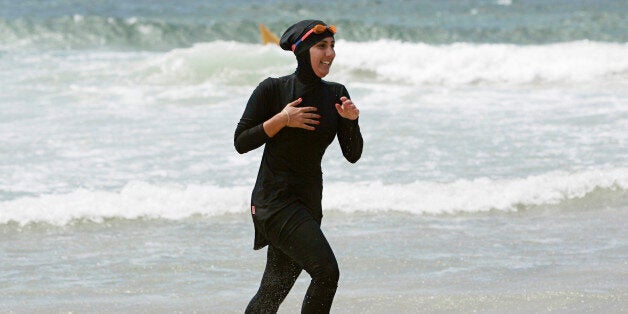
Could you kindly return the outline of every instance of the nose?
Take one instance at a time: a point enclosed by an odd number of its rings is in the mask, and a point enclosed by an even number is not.
[[[331,57],[335,56],[335,52],[333,48],[332,47],[328,47],[325,51],[325,52],[326,57]]]

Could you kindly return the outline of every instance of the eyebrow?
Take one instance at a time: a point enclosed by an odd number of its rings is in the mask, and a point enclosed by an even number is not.
[[[335,44],[335,40],[332,40],[328,42],[324,40],[321,41],[316,44]]]

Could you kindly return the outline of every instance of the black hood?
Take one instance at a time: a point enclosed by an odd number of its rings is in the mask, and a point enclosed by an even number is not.
[[[280,47],[285,50],[293,51],[295,55],[299,56],[302,52],[307,51],[316,43],[327,37],[333,37],[334,35],[329,29],[320,34],[312,33],[302,42],[297,46],[295,50],[292,50],[292,46],[296,43],[309,31],[316,25],[320,24],[327,26],[327,24],[319,20],[304,20],[294,24],[287,29],[281,37],[280,42]]]
[[[309,50],[312,46],[325,38],[334,36],[333,32],[327,30],[320,34],[311,33],[304,41],[300,43],[293,52],[296,56],[298,64],[296,72],[299,79],[303,84],[308,85],[319,82],[321,79],[314,72],[311,66],[311,62]],[[327,26],[327,24],[319,20],[305,20],[298,22],[288,28],[281,37],[280,44],[281,48],[285,50],[292,50],[292,46],[316,25],[320,24]]]

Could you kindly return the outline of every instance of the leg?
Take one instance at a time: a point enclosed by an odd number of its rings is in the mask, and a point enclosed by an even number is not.
[[[337,262],[334,254],[328,242],[320,229],[319,225],[313,221],[303,224],[295,237],[299,243],[302,243],[310,254],[306,254],[303,262],[304,268],[310,275],[312,279],[304,299],[302,309],[302,313],[329,313],[336,291],[339,278],[339,271]]]
[[[276,313],[280,305],[283,301],[294,284],[299,275],[302,270],[300,266],[278,249],[269,244],[267,254],[267,262],[265,270],[259,289],[257,293],[250,302],[245,313]]]
[[[290,230],[289,235],[281,236],[276,246],[305,269],[310,275],[312,279],[309,287],[304,299],[302,309],[302,313],[329,313],[334,296],[336,291],[339,278],[339,271],[337,262],[334,254],[319,225],[311,216],[305,207],[295,208],[308,216],[301,214],[297,214],[291,217],[286,226]]]

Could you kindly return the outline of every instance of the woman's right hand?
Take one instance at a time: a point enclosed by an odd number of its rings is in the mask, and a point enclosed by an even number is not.
[[[288,103],[282,111],[284,113],[286,122],[286,126],[300,128],[308,130],[316,130],[312,125],[320,125],[320,115],[313,113],[318,109],[315,107],[296,107],[302,102],[302,98],[298,98],[298,99],[290,103]]]

